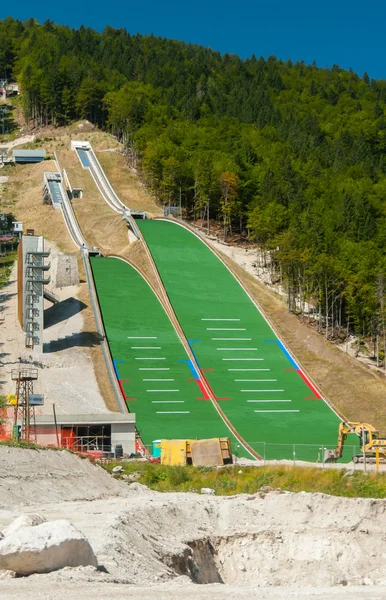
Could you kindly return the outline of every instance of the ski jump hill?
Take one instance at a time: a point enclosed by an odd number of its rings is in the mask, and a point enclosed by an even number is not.
[[[143,211],[133,211],[119,200],[89,143],[72,141],[72,146],[83,168],[89,170],[101,194],[112,210],[121,214],[143,246],[159,283],[159,290],[154,289],[145,275],[126,259],[116,256],[103,257],[87,251],[87,245],[82,236],[76,236],[92,279],[89,283],[96,299],[94,309],[101,322],[100,327],[107,344],[106,357],[113,365],[115,390],[119,389],[120,405],[136,415],[137,429],[144,444],[148,446],[156,439],[189,439],[230,436],[235,453],[248,458],[318,460],[326,447],[335,447],[338,422],[343,418],[325,398],[286,347],[266,317],[240,281],[203,237],[183,222],[167,218],[146,219]],[[79,226],[73,222],[74,217],[67,205],[66,223],[70,223],[72,238]]]

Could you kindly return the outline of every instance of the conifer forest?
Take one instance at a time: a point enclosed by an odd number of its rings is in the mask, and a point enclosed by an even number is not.
[[[152,36],[130,35],[126,30],[107,27],[100,33],[85,27],[76,30],[47,21],[40,26],[34,19],[23,22],[8,18],[0,22],[0,76],[19,82],[24,116],[31,130],[42,126],[61,126],[82,118],[115,135],[124,144],[128,160],[161,204],[182,206],[186,219],[199,220],[205,231],[217,225],[226,239],[237,236],[259,245],[259,258],[272,270],[272,278],[282,282],[287,290],[288,309],[312,321],[328,340],[350,333],[372,340],[380,361],[385,354],[386,222],[386,83],[332,65],[328,68],[253,56],[245,60],[198,46]]]

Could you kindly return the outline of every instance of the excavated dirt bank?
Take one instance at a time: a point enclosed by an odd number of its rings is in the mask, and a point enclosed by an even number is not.
[[[143,598],[184,598],[191,594],[195,598],[256,598],[322,598],[321,590],[326,590],[327,597],[334,597],[338,588],[340,597],[361,598],[381,598],[386,596],[386,565],[384,553],[386,524],[386,502],[382,500],[337,498],[321,494],[268,492],[230,497],[203,496],[192,493],[157,493],[139,484],[116,481],[101,469],[74,455],[61,451],[36,451],[0,447],[0,532],[18,515],[39,512],[48,520],[66,518],[87,536],[102,568],[98,571],[92,568],[65,569],[48,575],[32,576],[30,589],[37,589],[37,594],[23,597],[53,598],[58,585],[66,584],[66,598],[75,598],[78,594],[103,587],[102,597],[123,598],[122,585],[126,586],[126,597],[130,597],[133,589]],[[0,573],[2,593],[8,598],[21,598],[26,588],[23,582]],[[369,587],[373,595],[366,595]]]

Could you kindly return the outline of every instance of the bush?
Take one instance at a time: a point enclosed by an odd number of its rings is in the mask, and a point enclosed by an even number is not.
[[[190,474],[189,467],[181,466],[170,467],[168,475],[168,479],[171,485],[175,486],[179,486],[191,480],[191,476]]]
[[[165,481],[169,478],[166,470],[161,468],[157,465],[148,465],[144,470],[141,482],[151,487],[155,485],[161,481]]]

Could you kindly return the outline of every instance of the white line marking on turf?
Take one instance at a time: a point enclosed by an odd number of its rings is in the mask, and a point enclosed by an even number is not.
[[[170,370],[170,368],[139,368],[139,370],[144,371],[163,371]]]
[[[247,400],[248,403],[281,403],[286,402],[284,403],[291,402],[293,401],[287,399],[282,399],[284,400]]]
[[[233,381],[238,382],[275,382],[278,380],[276,379],[236,379]]]
[[[262,361],[265,359],[261,358],[222,358],[223,361]]]
[[[156,414],[190,414],[190,411],[157,411]]]
[[[283,389],[267,390],[244,390],[244,389],[239,391],[244,392],[250,393],[251,392],[256,393],[254,392],[263,393],[268,393],[273,392],[271,393],[280,392],[284,392],[284,390]]]
[[[253,412],[258,413],[297,413],[301,411],[299,410],[282,410],[279,409],[275,410],[256,410]]]
[[[211,338],[213,342],[214,341],[252,341],[252,338]]]
[[[161,389],[163,390],[153,389],[148,389],[147,392],[154,392],[165,393],[174,392],[178,392],[181,391],[177,389],[167,390]]]
[[[174,379],[143,379],[144,382],[152,382],[169,381],[167,382],[171,381],[174,381]]]
[[[131,349],[135,349],[139,350],[144,349],[148,350],[149,349],[161,349],[161,347],[153,347],[155,346],[150,347],[134,346],[132,346]]]
[[[166,360],[166,358],[162,357],[164,358],[160,358],[152,357],[153,358],[147,357],[136,357],[135,360]]]
[[[257,372],[270,371],[270,369],[268,368],[260,368],[262,369],[256,368],[229,368],[228,371],[247,372],[245,371],[252,372]]]
[[[216,349],[219,351],[257,351],[257,348],[225,348],[221,347]]]
[[[246,331],[246,329],[244,328],[206,328],[207,331]]]
[[[183,403],[186,401],[173,401],[169,400],[171,401],[152,401],[152,403],[166,403],[164,404],[169,403]]]
[[[238,318],[201,318],[202,321],[240,321],[240,319]]]
[[[127,336],[127,339],[157,339],[157,337],[153,336]]]

